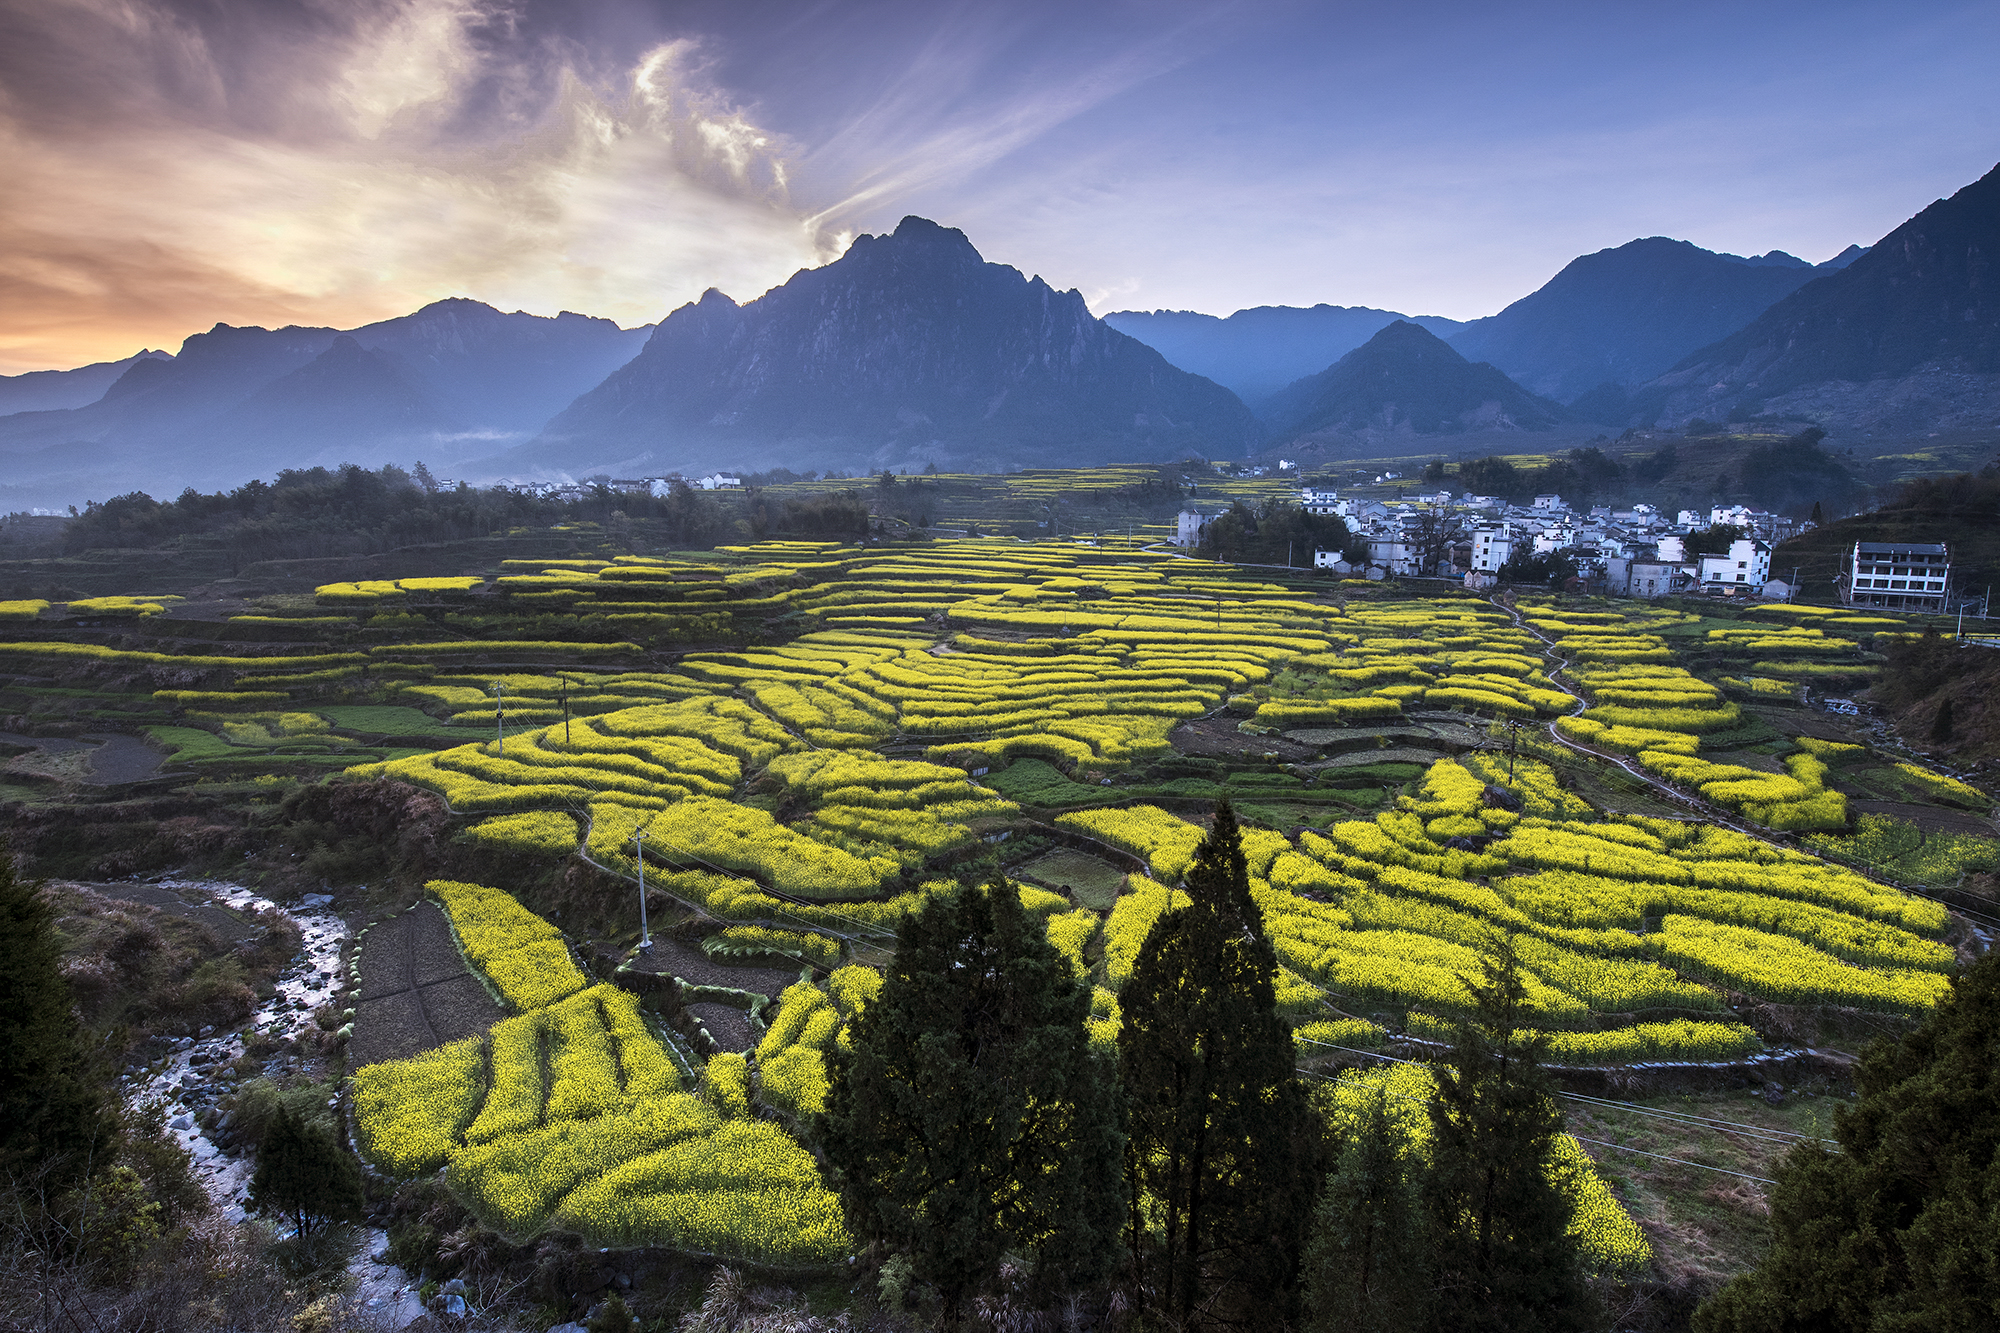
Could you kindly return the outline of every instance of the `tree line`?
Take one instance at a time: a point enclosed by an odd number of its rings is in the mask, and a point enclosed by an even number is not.
[[[661,496],[593,482],[580,497],[541,496],[509,487],[442,486],[420,462],[413,471],[391,464],[372,470],[355,465],[284,470],[272,481],[254,480],[230,491],[207,494],[190,489],[165,502],[138,491],[87,505],[63,533],[63,552],[173,547],[223,550],[237,567],[264,560],[366,555],[413,545],[487,537],[519,528],[590,522],[638,533],[656,545],[703,550],[720,543],[779,535],[849,538],[867,534],[871,511],[860,496],[845,490],[794,498],[772,497],[760,491],[727,493],[703,492],[676,478]]]

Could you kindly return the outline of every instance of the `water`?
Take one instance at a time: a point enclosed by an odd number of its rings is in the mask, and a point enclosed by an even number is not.
[[[213,1142],[198,1121],[205,1100],[232,1085],[207,1072],[235,1062],[245,1052],[240,1032],[205,1032],[194,1038],[182,1038],[159,1069],[131,1076],[124,1082],[124,1094],[134,1106],[157,1099],[166,1105],[170,1135],[188,1152],[197,1177],[224,1218],[233,1224],[247,1220],[246,1197],[254,1165],[251,1156],[232,1157]],[[329,1002],[347,1009],[351,1001],[340,958],[350,932],[324,895],[308,895],[299,907],[283,913],[301,929],[301,949],[277,980],[275,992],[255,1012],[244,1029],[262,1031],[282,1043],[317,1030],[314,1012]],[[348,1270],[353,1283],[352,1301],[385,1327],[399,1329],[426,1314],[416,1293],[417,1281],[399,1267],[374,1260],[387,1246],[386,1232],[366,1229]],[[270,900],[243,886],[221,881],[166,880],[161,887],[244,913],[279,910]],[[266,1071],[275,1073],[284,1056],[266,1062]]]

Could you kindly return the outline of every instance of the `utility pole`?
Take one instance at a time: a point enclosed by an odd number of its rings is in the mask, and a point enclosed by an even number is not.
[[[570,714],[567,699],[567,676],[559,676],[560,685],[559,692],[563,711],[564,731],[564,741],[566,748],[570,742]]]
[[[634,834],[634,839],[637,850],[636,855],[638,870],[639,904],[642,932],[642,938],[639,946],[640,950],[649,950],[651,945],[647,913],[644,877],[643,842],[643,828]]]
[[[500,755],[504,757],[504,683],[496,683],[496,746]]]

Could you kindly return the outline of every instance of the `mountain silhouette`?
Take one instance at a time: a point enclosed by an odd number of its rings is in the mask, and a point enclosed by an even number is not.
[[[2000,253],[2000,166],[1977,181],[1930,205],[1838,271],[1827,273],[1770,307],[1744,328],[1689,355],[1632,396],[1633,417],[1679,423],[1699,416],[1716,420],[1764,414],[1810,418],[1829,428],[1897,432],[1991,425],[2000,413],[2000,293],[1994,282],[1994,257]]]
[[[1492,316],[1470,322],[1448,337],[1453,347],[1470,359],[1491,362],[1534,393],[1568,403],[1603,384],[1633,386],[1659,375],[1689,353],[1743,327],[1778,300],[1821,275],[1821,271],[1780,251],[1748,260],[1717,254],[1683,241],[1654,236],[1574,259],[1545,285]]]
[[[1529,393],[1492,365],[1469,362],[1450,345],[1412,322],[1396,321],[1325,370],[1295,382],[1266,403],[1265,418],[1275,438],[1286,439],[1323,433],[1440,434],[1492,429],[1547,429],[1567,419],[1562,406]]]
[[[1310,307],[1266,306],[1239,310],[1223,318],[1191,311],[1119,311],[1104,315],[1104,322],[1155,349],[1175,367],[1205,376],[1232,390],[1261,415],[1263,402],[1291,383],[1328,366],[1394,321],[1409,320],[1445,337],[1462,326],[1460,322],[1433,316],[1410,317],[1393,311],[1321,304]]]
[[[1228,389],[1169,365],[1157,352],[1092,317],[1081,296],[984,260],[962,232],[909,216],[888,236],[861,235],[841,258],[741,305],[714,289],[663,319],[639,355],[555,418],[539,439],[478,465],[494,475],[807,467],[883,467],[926,460],[961,468],[998,469],[1007,465],[1165,460],[1196,450],[1240,456],[1260,435],[1254,417]]]

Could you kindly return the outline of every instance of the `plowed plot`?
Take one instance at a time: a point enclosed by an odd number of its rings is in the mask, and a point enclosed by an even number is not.
[[[745,1011],[717,1003],[704,1002],[687,1006],[699,1018],[723,1051],[746,1051],[756,1044],[757,1038],[751,1027]]]
[[[1858,814],[1874,814],[1890,816],[1916,825],[1927,832],[1966,834],[1989,837],[1996,835],[1994,823],[1972,812],[1946,809],[1935,806],[1880,800],[1857,799],[1851,802],[1851,808]]]
[[[237,913],[211,903],[191,903],[171,889],[151,884],[124,882],[107,883],[78,883],[76,887],[92,890],[106,897],[139,903],[201,923],[232,945],[241,944],[261,937],[263,929]]]
[[[799,970],[749,966],[730,966],[709,958],[697,947],[663,936],[654,936],[651,950],[634,953],[628,965],[635,970],[678,977],[691,984],[731,988],[766,994],[774,999],[787,987],[798,980]],[[714,1032],[719,1041],[723,1034]]]
[[[1227,713],[1213,717],[1206,717],[1175,727],[1168,736],[1175,749],[1184,754],[1211,757],[1233,757],[1274,753],[1284,762],[1302,762],[1317,757],[1317,749],[1276,735],[1254,735],[1237,731],[1238,716]]]
[[[414,910],[379,922],[370,929],[361,948],[361,985],[349,1058],[353,1067],[407,1057],[466,1036],[479,1034],[507,1015],[466,967],[451,940],[449,926],[435,904],[426,902]]]

